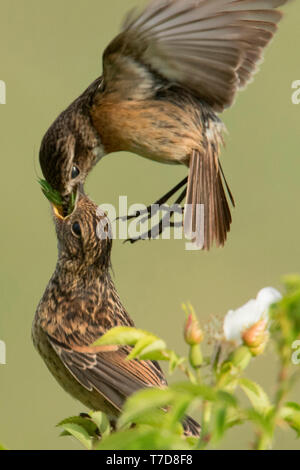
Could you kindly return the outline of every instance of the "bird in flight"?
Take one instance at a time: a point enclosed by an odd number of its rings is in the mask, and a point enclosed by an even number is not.
[[[277,9],[289,0],[152,0],[141,10],[133,10],[125,20],[120,34],[111,41],[103,55],[103,75],[95,80],[55,121],[44,136],[40,150],[40,161],[43,173],[48,183],[63,196],[66,205],[79,184],[84,182],[89,172],[102,157],[113,152],[128,151],[149,159],[166,164],[182,164],[188,168],[188,176],[158,201],[163,204],[179,191],[176,202],[180,204],[185,198],[184,227],[185,233],[199,248],[210,249],[214,243],[218,246],[224,245],[232,221],[228,198],[234,206],[234,201],[221,166],[220,157],[224,126],[218,115],[232,104],[237,92],[248,84],[256,70],[264,49],[274,35],[282,15]],[[204,210],[204,227],[199,225],[200,211]]]

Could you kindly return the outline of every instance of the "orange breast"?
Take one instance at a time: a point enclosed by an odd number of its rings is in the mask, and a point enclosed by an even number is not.
[[[170,102],[150,100],[136,101],[119,101],[104,97],[99,97],[91,112],[93,123],[100,136],[105,149],[107,153],[118,151],[129,151],[150,159],[166,163],[187,163],[192,150],[197,149],[201,151],[202,143],[201,121],[197,121],[193,107],[180,108]]]

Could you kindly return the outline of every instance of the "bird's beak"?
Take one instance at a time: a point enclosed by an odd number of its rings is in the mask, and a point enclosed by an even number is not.
[[[58,217],[59,217],[63,218],[64,214],[63,213],[63,200],[59,192],[58,191],[53,189],[49,183],[45,180],[40,179],[39,184],[41,185],[42,191],[45,196],[49,201],[50,202],[53,209],[54,214]]]
[[[66,217],[63,216],[63,210],[62,206],[57,206],[52,202],[51,201],[51,205],[52,207],[53,213],[56,219],[62,220]]]
[[[69,217],[74,211],[77,205],[78,200],[84,195],[83,184],[78,184],[80,185],[76,186],[70,194],[61,197],[61,201],[57,204],[56,200],[51,202],[54,214],[57,219],[63,220]]]
[[[84,195],[84,191],[83,186],[81,183],[73,189],[72,193],[67,195],[63,196],[56,190],[54,190],[48,182],[44,180],[39,180],[43,192],[46,197],[50,202],[53,210],[54,216],[58,219],[62,220],[69,216],[74,210],[76,206],[78,199],[80,195]]]

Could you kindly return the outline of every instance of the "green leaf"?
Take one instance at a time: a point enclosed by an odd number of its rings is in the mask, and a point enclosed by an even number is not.
[[[284,407],[280,410],[280,414],[281,418],[285,420],[294,431],[296,431],[298,439],[300,436],[300,405],[296,403],[290,402],[286,403]]]
[[[232,428],[233,427],[244,423],[246,419],[246,416],[244,411],[237,408],[229,407],[228,409],[227,407],[226,422],[226,429]]]
[[[183,395],[176,398],[174,402],[169,409],[167,413],[165,413],[164,426],[173,431],[179,434],[183,435],[183,426],[180,424],[183,420],[191,403],[190,397]]]
[[[126,345],[135,346],[139,340],[147,338],[152,341],[160,339],[148,332],[143,330],[130,327],[116,327],[111,329],[96,341],[92,346],[111,345]]]
[[[93,422],[94,422],[98,429],[101,435],[102,436],[106,435],[110,433],[110,425],[109,421],[107,417],[104,413],[100,412],[90,412],[89,414]]]
[[[289,360],[291,344],[296,340],[299,339],[300,333],[300,290],[295,283],[293,288],[290,286],[287,293],[282,300],[271,308],[270,314],[273,321],[271,325],[271,332],[274,340],[279,351],[280,356],[286,360]]]
[[[91,437],[84,427],[80,425],[73,423],[66,423],[61,425],[60,425],[64,430],[72,436],[76,438],[86,449],[91,450],[93,446],[93,441]]]
[[[38,181],[41,186],[43,194],[44,194],[47,199],[57,207],[62,207],[63,205],[63,200],[61,195],[58,190],[53,189],[49,183],[45,180],[39,179]],[[77,196],[76,191],[70,194],[69,205],[68,210],[68,214],[71,214],[73,212],[75,205]]]
[[[230,393],[226,391],[222,390],[218,390],[220,391],[217,391],[217,401],[218,401],[225,404],[229,407],[237,407],[238,403],[236,397]]]
[[[124,426],[130,423],[135,423],[136,420],[142,420],[148,414],[153,412],[153,410],[165,407],[170,404],[171,404],[175,397],[174,393],[168,389],[158,389],[150,388],[141,390],[136,393],[128,398],[124,406],[123,412],[119,419],[118,423],[118,427]]]
[[[283,276],[282,280],[285,286],[288,293],[292,293],[296,291],[300,290],[300,278],[299,274],[291,274]]]
[[[164,341],[159,339],[152,335],[148,335],[138,340],[135,346],[131,352],[127,357],[128,361],[136,358],[145,359],[143,360],[149,359],[153,359],[151,360],[157,359],[157,355],[154,359],[154,353],[160,352],[166,349],[166,345]]]
[[[220,440],[223,436],[225,432],[226,428],[226,424],[227,412],[226,408],[222,407],[219,407],[215,412],[213,439],[216,442]]]
[[[191,399],[194,398],[201,398],[208,401],[216,401],[218,398],[217,392],[212,389],[211,387],[204,385],[195,384],[187,382],[183,382],[179,383],[173,385],[169,387],[171,391],[172,390],[178,393],[189,395]]]
[[[40,179],[38,181],[42,188],[42,190],[47,199],[51,202],[57,206],[62,206],[62,199],[60,193],[56,190],[54,190],[48,182],[44,180]]]
[[[174,351],[167,351],[167,352],[169,359],[169,374],[172,374],[175,370],[177,368],[186,361],[186,358],[178,356]]]
[[[0,450],[6,450],[6,449],[0,442]]]
[[[237,407],[237,399],[233,395],[228,392],[221,390],[216,392],[213,388],[206,385],[202,384],[201,385],[187,382],[181,382],[173,385],[169,387],[170,389],[183,394],[183,393],[190,396],[190,399],[196,398],[200,398],[207,401],[214,402],[224,403],[227,406]]]
[[[135,416],[135,424],[144,425],[148,425],[148,426],[161,428],[162,427],[166,427],[165,424],[166,412],[161,409],[157,408],[158,409],[154,409],[149,413],[142,413],[138,415]]]
[[[176,450],[191,450],[191,445],[184,439],[173,432],[165,429],[151,429],[147,426],[144,427],[140,426],[138,428],[117,432],[104,439],[101,443],[96,446],[96,450]]]
[[[75,206],[76,200],[77,195],[76,192],[72,192],[70,196],[69,208],[68,212],[70,215],[73,211]]]
[[[128,361],[137,358],[141,360],[157,360],[170,361],[172,365],[170,367],[172,371],[173,369],[186,360],[179,357],[172,351],[167,349],[164,341],[155,335],[144,330],[128,327],[114,327],[96,341],[92,346],[113,345],[126,345],[133,346],[133,349],[127,357]]]
[[[272,439],[273,435],[273,423],[272,416],[270,413],[266,415],[262,413],[257,411],[253,408],[252,409],[246,410],[245,411],[245,417],[255,425],[268,437]]]
[[[66,419],[60,422],[57,426],[58,427],[62,427],[65,429],[64,425],[69,424],[75,424],[79,426],[83,427],[90,436],[94,436],[97,431],[97,426],[91,419],[80,416],[74,416]]]
[[[290,409],[298,411],[300,411],[300,404],[299,404],[295,402],[288,402],[284,405]]]
[[[271,405],[269,399],[267,395],[260,385],[250,380],[245,378],[239,379],[239,384],[242,389],[247,396],[255,410],[260,413],[267,413],[271,410]]]

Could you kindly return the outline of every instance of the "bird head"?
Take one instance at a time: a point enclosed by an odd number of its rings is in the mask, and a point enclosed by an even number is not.
[[[112,238],[110,222],[105,213],[83,193],[81,186],[77,193],[74,210],[70,215],[64,218],[57,209],[56,205],[52,203],[53,213],[58,241],[59,259],[59,263],[63,265],[66,270],[80,274],[87,273],[91,274],[109,269],[110,265],[110,256],[112,244]]]
[[[83,185],[88,174],[92,168],[105,153],[97,137],[97,140],[86,131],[83,124],[81,131],[72,132],[66,124],[68,121],[67,117],[63,113],[52,125],[45,135],[42,141],[39,154],[40,165],[45,179],[52,189],[58,192],[62,197],[61,215],[66,217],[69,213],[70,200],[75,197],[78,186]]]

